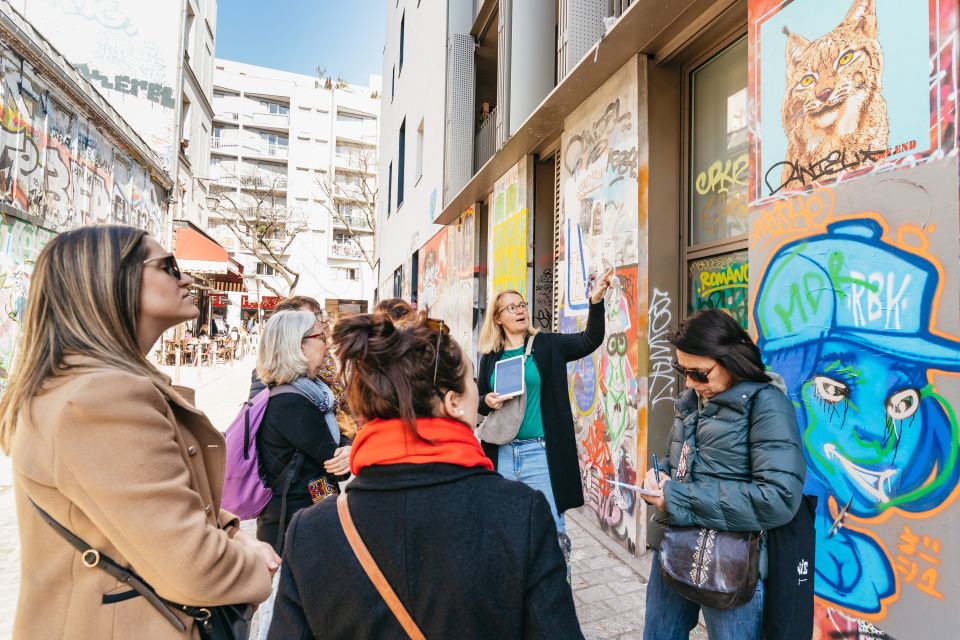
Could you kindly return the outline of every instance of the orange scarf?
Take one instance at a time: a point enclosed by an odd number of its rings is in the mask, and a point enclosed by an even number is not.
[[[418,418],[415,423],[421,439],[414,435],[399,419],[373,420],[364,424],[352,446],[350,457],[351,472],[356,475],[365,467],[375,465],[444,463],[468,467],[484,467],[492,472],[493,464],[484,454],[478,440],[466,425],[456,420],[445,418]]]

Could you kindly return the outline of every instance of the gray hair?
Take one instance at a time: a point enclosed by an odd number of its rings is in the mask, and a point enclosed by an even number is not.
[[[317,321],[315,314],[309,311],[300,311],[288,310],[275,313],[266,323],[262,331],[258,348],[257,371],[261,381],[270,386],[288,383],[297,378],[308,375],[306,358],[301,347],[303,338],[310,333]]]

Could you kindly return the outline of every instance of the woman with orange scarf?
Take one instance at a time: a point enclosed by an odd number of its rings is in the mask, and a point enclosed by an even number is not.
[[[282,575],[269,638],[379,638],[384,637],[477,638],[582,638],[550,509],[542,493],[496,474],[473,433],[479,398],[472,365],[441,320],[425,319],[396,323],[384,313],[349,317],[336,324],[333,341],[344,373],[350,409],[369,420],[360,428],[349,459],[355,477],[340,500],[329,499],[298,513],[288,526]],[[359,564],[365,546],[375,569]],[[351,593],[351,606],[343,607],[342,593]]]

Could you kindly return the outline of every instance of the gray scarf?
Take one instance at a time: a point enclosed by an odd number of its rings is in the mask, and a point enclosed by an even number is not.
[[[333,393],[325,383],[319,379],[300,377],[289,383],[303,393],[324,415],[327,426],[335,443],[339,445],[341,441],[341,435],[335,415],[336,402]]]

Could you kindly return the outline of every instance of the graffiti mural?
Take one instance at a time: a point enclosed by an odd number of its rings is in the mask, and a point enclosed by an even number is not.
[[[39,219],[45,227],[60,231],[85,224],[115,222],[143,227],[158,238],[164,227],[163,191],[137,163],[107,141],[93,124],[70,112],[51,96],[52,89],[28,69],[21,70],[20,63],[4,50],[0,63],[0,187],[4,202]]]
[[[874,172],[914,165],[949,152],[955,145],[956,0],[901,2],[897,0],[857,0],[823,3],[806,0],[750,0],[750,93],[756,109],[752,139],[751,201],[804,190]]]
[[[869,627],[901,637],[905,607],[923,608],[928,617],[942,605],[956,584],[940,573],[941,563],[950,563],[940,539],[949,522],[957,523],[956,508],[943,512],[954,503],[960,480],[960,455],[955,401],[960,364],[960,343],[955,326],[947,333],[938,321],[938,304],[948,286],[956,290],[957,267],[945,268],[932,246],[938,224],[894,223],[874,211],[839,215],[825,208],[818,224],[787,235],[764,257],[752,317],[766,364],[784,377],[796,408],[808,469],[806,493],[818,496],[816,584],[818,628],[822,634]],[[831,527],[839,509],[850,504],[846,526],[831,534]],[[819,193],[819,202],[834,202]],[[956,213],[949,222],[956,232]]]
[[[4,215],[0,221],[0,315],[0,378],[0,390],[5,389],[8,376],[15,353],[26,303],[30,281],[37,256],[52,236],[53,232],[13,217]]]
[[[479,281],[476,275],[477,242],[475,225],[477,220],[472,206],[455,222],[443,228],[420,249],[418,257],[418,308],[426,311],[432,317],[443,320],[451,327],[451,334],[476,363],[476,305]]]
[[[708,258],[694,260],[689,263],[689,288],[690,296],[688,310],[691,314],[706,309],[725,309],[746,329],[748,325],[749,312],[747,303],[748,285],[748,264],[746,250]]]
[[[491,196],[492,258],[490,265],[492,276],[489,280],[491,289],[488,293],[488,299],[500,291],[511,289],[519,291],[525,298],[529,298],[527,278],[528,248],[529,241],[527,196],[528,192],[528,170],[526,160],[521,160],[496,182]]]
[[[589,357],[568,364],[568,377],[586,504],[596,516],[599,526],[632,553],[642,552],[644,508],[632,489],[645,472],[647,382],[640,369],[641,336],[647,337],[646,299],[641,299],[638,265],[639,242],[640,179],[646,175],[645,154],[638,139],[637,64],[631,60],[566,120],[561,145],[561,195],[564,214],[562,248],[564,255],[558,265],[563,294],[559,316],[561,333],[583,331],[589,306],[588,299],[593,280],[609,268],[615,268],[614,283],[606,297],[605,338],[601,347]]]

